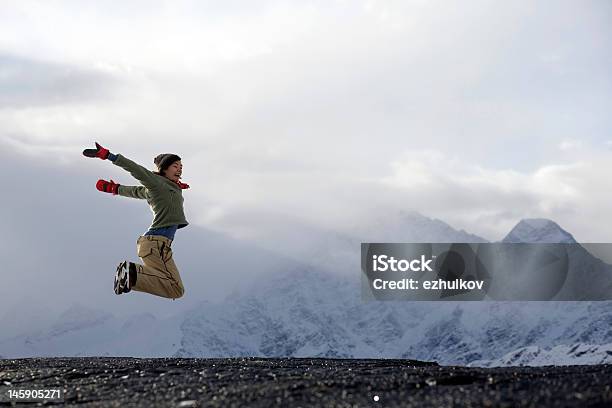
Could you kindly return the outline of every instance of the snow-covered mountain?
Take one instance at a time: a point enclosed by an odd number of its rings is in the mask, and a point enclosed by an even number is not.
[[[561,228],[558,224],[551,220],[540,218],[535,218],[531,219],[522,219],[504,238],[501,242],[514,243],[577,243],[572,235]]]
[[[501,242],[506,243],[561,243],[567,245],[559,246],[542,246],[538,249],[524,245],[495,245],[495,257],[484,257],[494,264],[488,265],[497,272],[488,293],[494,298],[500,300],[511,299],[529,300],[538,299],[567,300],[578,299],[601,300],[611,300],[612,288],[612,266],[587,251],[589,244],[579,245],[570,234],[553,221],[544,219],[524,219],[519,222]],[[518,266],[523,260],[528,267],[522,269]],[[530,272],[537,267],[537,273]],[[533,266],[539,262],[543,266]],[[605,253],[610,251],[604,247]]]
[[[581,365],[612,364],[612,344],[597,345],[577,343],[572,345],[561,345],[550,348],[543,348],[536,346],[532,346],[524,347],[506,354],[500,358],[486,361],[480,360],[472,362],[468,366],[480,367],[521,366],[573,365]]]
[[[250,291],[228,299],[221,305],[193,310],[181,325],[184,335],[179,355],[188,356],[255,355],[278,356],[377,357],[398,357],[434,360],[448,364],[461,364],[480,359],[493,359],[520,347],[535,345],[545,347],[582,342],[601,344],[612,342],[612,332],[607,329],[612,321],[612,310],[609,302],[361,302],[357,279],[341,277],[319,270],[299,269],[260,280]],[[521,237],[529,242],[546,242],[561,237],[565,240],[570,235],[553,222],[545,220],[522,220],[513,231],[523,231]],[[432,220],[433,228],[426,230],[427,218],[409,213],[422,233],[424,242],[448,242],[460,237],[469,242],[483,242],[480,238],[457,232],[449,240],[447,226]],[[601,264],[584,251],[574,255],[582,265]],[[406,239],[394,239],[399,242],[417,242],[419,238],[406,233]],[[378,241],[373,233],[361,241]],[[532,228],[523,228],[528,223]]]
[[[9,357],[41,355],[106,355],[216,357],[243,356],[312,356],[368,358],[407,358],[438,361],[443,364],[464,364],[477,361],[490,361],[525,347],[538,347],[543,350],[576,343],[599,345],[612,344],[612,302],[362,302],[358,271],[352,276],[334,273],[317,266],[297,263],[281,272],[258,275],[257,280],[218,303],[202,302],[192,309],[169,319],[158,319],[152,315],[140,315],[129,318],[121,318],[90,310],[73,310],[66,313],[51,326],[37,333],[19,336],[0,342],[0,354]],[[554,223],[541,221],[538,226],[548,232],[533,229],[521,235],[526,241],[569,235]],[[422,241],[456,241],[441,236],[448,233],[447,227],[431,219],[432,230],[427,230],[427,218],[414,217],[423,223],[422,230],[428,232]],[[550,358],[551,364],[557,364],[554,359],[555,353]],[[399,242],[417,239],[395,239]],[[464,236],[460,231],[453,238]],[[586,354],[574,353],[576,358]]]
[[[174,319],[157,319],[151,314],[146,313],[133,315],[124,318],[118,317],[104,311],[97,310],[78,304],[74,304],[48,326],[0,341],[1,354],[6,357],[63,356],[105,356],[162,357],[174,354],[180,344],[181,333],[179,328],[180,320]]]
[[[612,310],[609,302],[375,302],[362,303],[357,296],[359,288],[352,280],[331,279],[329,274],[304,270],[265,282],[241,299],[229,299],[222,305],[194,310],[181,325],[183,333],[182,344],[178,354],[182,356],[214,356],[233,355],[350,357],[361,358],[412,358],[437,361],[444,364],[463,364],[476,360],[496,358],[518,348],[533,345],[544,347],[581,342],[603,344],[612,342],[612,332],[608,328],[612,322]]]

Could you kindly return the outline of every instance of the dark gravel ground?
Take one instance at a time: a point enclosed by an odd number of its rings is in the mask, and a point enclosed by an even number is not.
[[[62,388],[65,393],[65,404],[96,407],[160,406],[167,407],[269,407],[273,406],[292,407],[320,406],[339,407],[438,407],[471,406],[512,407],[522,406],[539,407],[612,407],[612,365],[547,367],[471,368],[456,366],[440,366],[434,363],[405,360],[317,359],[309,358],[272,359],[264,358],[198,359],[171,358],[153,359],[95,357],[91,358],[41,358],[0,360],[0,406],[25,405],[6,398],[7,390],[13,388]]]

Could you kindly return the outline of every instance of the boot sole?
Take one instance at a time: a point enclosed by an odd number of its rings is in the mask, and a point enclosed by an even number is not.
[[[117,295],[128,292],[124,289],[127,282],[128,276],[128,272],[127,261],[123,261],[118,265],[114,280],[114,291]]]

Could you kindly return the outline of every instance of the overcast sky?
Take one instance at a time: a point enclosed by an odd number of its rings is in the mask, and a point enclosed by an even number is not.
[[[57,183],[71,183],[63,196],[87,206],[81,214],[108,214],[107,202],[93,188],[96,179],[112,177],[121,184],[137,183],[109,163],[84,159],[79,153],[95,141],[154,170],[153,157],[167,151],[182,156],[184,181],[193,187],[185,193],[189,221],[195,225],[245,239],[255,239],[288,221],[332,231],[347,231],[397,210],[415,210],[491,240],[501,239],[522,217],[551,217],[580,241],[611,242],[612,165],[612,3],[608,1],[267,1],[17,1],[0,5],[0,137],[5,177],[20,173],[19,183],[12,186],[10,206],[4,199],[0,209],[10,235],[18,235],[19,221],[35,207],[50,215],[61,205],[51,184],[41,187],[40,170],[50,177],[57,168]],[[150,218],[149,209],[130,202],[125,208],[113,207],[113,229],[132,245],[134,230],[121,232],[121,217],[142,210],[143,232]],[[20,196],[31,197],[39,187],[48,192],[33,203],[17,205]],[[80,217],[65,217],[67,226],[85,222]]]

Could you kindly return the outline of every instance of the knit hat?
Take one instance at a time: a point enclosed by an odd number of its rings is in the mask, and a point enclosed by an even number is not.
[[[158,174],[162,175],[165,170],[173,163],[182,159],[176,154],[164,153],[166,154],[160,154],[154,158],[154,163],[158,169]]]

